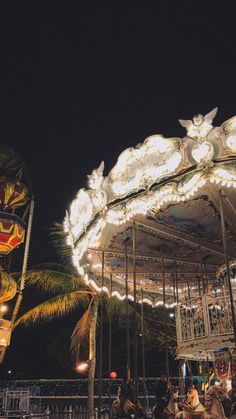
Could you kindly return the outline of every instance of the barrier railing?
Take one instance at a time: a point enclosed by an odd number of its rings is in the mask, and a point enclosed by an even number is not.
[[[231,334],[233,333],[232,316],[232,312],[230,303],[230,299],[228,295],[219,296],[205,295],[198,298],[192,299],[183,304],[179,304],[176,309],[177,338],[179,342],[185,342],[200,338]]]

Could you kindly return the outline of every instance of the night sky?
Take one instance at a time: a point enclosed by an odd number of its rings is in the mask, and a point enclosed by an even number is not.
[[[49,231],[54,221],[62,222],[66,210],[79,188],[87,185],[87,175],[104,160],[106,175],[115,163],[119,154],[126,148],[141,142],[150,135],[159,133],[165,136],[185,136],[184,130],[178,123],[178,118],[189,119],[196,113],[206,113],[216,106],[220,107],[214,123],[219,124],[236,114],[236,36],[235,13],[230,8],[230,3],[198,1],[143,1],[135,0],[83,1],[17,1],[1,1],[0,50],[1,54],[0,75],[0,142],[15,149],[25,162],[35,191],[36,205],[30,259],[30,266],[44,262],[56,260],[56,254],[50,242]]]

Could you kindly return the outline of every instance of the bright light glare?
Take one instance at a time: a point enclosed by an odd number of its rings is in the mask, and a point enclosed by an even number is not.
[[[0,310],[2,314],[6,313],[8,309],[8,306],[4,304],[3,303],[0,307]]]
[[[86,362],[82,362],[76,366],[76,370],[79,372],[84,372],[86,371],[88,367],[88,363]]]

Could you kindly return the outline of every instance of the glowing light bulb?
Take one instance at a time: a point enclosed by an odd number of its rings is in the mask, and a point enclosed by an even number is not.
[[[78,372],[83,373],[87,371],[88,367],[88,362],[82,362],[78,364],[77,363],[76,369]]]

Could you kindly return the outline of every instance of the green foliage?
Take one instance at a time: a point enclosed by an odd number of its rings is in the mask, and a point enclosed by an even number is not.
[[[66,294],[58,295],[51,299],[46,301],[31,309],[19,318],[15,323],[15,327],[21,325],[28,325],[33,323],[42,321],[51,320],[57,317],[61,317],[66,315],[80,306],[84,307],[88,304],[91,298],[91,293],[84,291],[74,291]]]
[[[76,325],[72,334],[71,339],[71,345],[70,345],[72,353],[74,354],[75,358],[78,358],[80,350],[81,345],[88,340],[91,321],[91,306],[93,302],[94,299],[92,298],[89,303],[88,307],[79,320]]]

